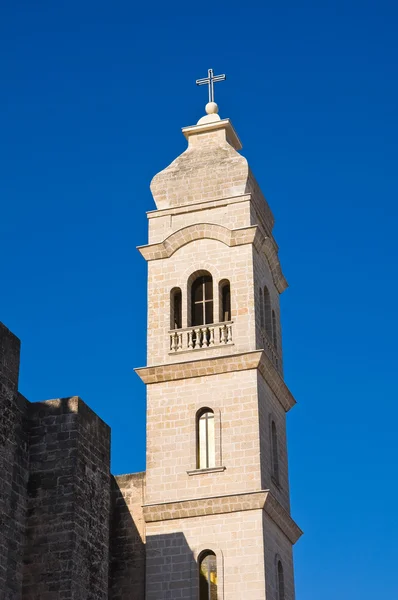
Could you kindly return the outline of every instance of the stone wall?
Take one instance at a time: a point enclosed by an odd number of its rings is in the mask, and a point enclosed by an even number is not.
[[[265,584],[262,510],[250,510],[243,512],[238,512],[151,523],[147,523],[147,577],[146,600],[190,600],[197,597],[198,583],[198,570],[197,559],[201,551],[211,549],[217,555],[218,589],[218,600],[244,600],[248,599],[265,600]]]
[[[209,376],[182,379],[176,382],[170,381],[148,385],[147,436],[147,474],[146,503],[153,503],[252,491],[261,489],[260,444],[259,436],[257,371],[253,369]],[[216,465],[222,470],[196,471],[196,415],[204,406],[214,411],[215,417],[216,451]]]
[[[31,404],[18,393],[18,380],[20,341],[0,322],[0,600],[99,600],[125,598],[143,600],[144,572],[144,544],[142,510],[143,474],[119,477],[119,485],[113,484],[113,508],[111,512],[110,428],[77,397],[58,399]],[[127,580],[115,579],[108,594],[110,553],[110,545],[119,549],[118,564],[125,562],[135,584],[127,596]],[[131,536],[135,543],[129,550],[123,539],[126,523],[141,534]],[[125,526],[114,528],[115,522]]]
[[[285,600],[294,600],[295,596],[293,562],[293,555],[292,544],[277,526],[273,520],[263,511],[264,551],[264,555],[266,578],[266,600],[279,600],[277,573],[277,563],[280,559],[283,568],[284,582]]]
[[[78,397],[73,397],[31,404],[29,408],[29,447],[30,453],[28,491],[27,535],[25,553],[24,586],[24,598],[87,598],[98,600],[107,598],[110,495],[110,480],[109,465],[110,435],[109,428]]]
[[[143,600],[145,596],[145,526],[142,508],[144,502],[145,480],[145,472],[118,476],[112,478],[112,500],[110,556],[109,600]]]
[[[20,341],[0,322],[0,480],[0,598],[7,600],[21,599],[22,581],[22,572],[25,526],[26,500],[26,487],[28,476],[28,450],[26,421],[27,417],[27,401],[18,394],[18,382]]]

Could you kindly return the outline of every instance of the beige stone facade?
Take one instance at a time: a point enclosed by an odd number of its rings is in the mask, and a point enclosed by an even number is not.
[[[287,286],[278,259],[278,248],[272,236],[273,219],[271,211],[244,159],[238,152],[240,142],[230,122],[213,115],[200,124],[182,130],[188,141],[188,149],[152,181],[151,188],[158,209],[149,213],[149,244],[138,249],[148,262],[148,349],[147,366],[136,370],[147,386],[147,465],[143,511],[146,549],[146,600],[199,599],[199,561],[202,551],[213,551],[217,562],[217,600],[294,600],[292,547],[302,533],[290,516],[289,490],[286,441],[286,413],[295,403],[283,380],[279,296]],[[198,467],[198,419],[205,409],[214,421],[214,464],[207,468]],[[205,323],[194,322],[192,288],[201,276],[211,277],[213,317]],[[178,294],[181,317],[173,317],[173,294]],[[226,320],[224,291],[226,284],[230,292],[230,309]]]

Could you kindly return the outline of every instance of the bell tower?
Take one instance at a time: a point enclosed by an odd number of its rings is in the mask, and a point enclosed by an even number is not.
[[[152,181],[151,188],[157,209],[148,213],[149,244],[138,248],[148,263],[148,345],[147,366],[136,370],[147,386],[147,464],[144,515],[146,526],[146,600],[294,600],[292,547],[302,533],[290,515],[286,428],[286,414],[296,403],[284,382],[279,297],[287,286],[278,258],[278,248],[272,234],[274,220],[270,209],[240,150],[242,145],[229,119],[221,119],[211,91],[217,78],[209,70],[209,78],[197,81],[208,83],[210,94],[204,118],[182,130],[189,147]]]

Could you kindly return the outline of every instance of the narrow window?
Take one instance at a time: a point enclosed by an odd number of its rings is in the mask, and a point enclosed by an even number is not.
[[[271,449],[272,457],[271,455],[272,461],[272,475],[277,484],[279,484],[279,472],[278,449],[278,443],[276,426],[274,421],[272,419],[271,426]]]
[[[213,283],[211,275],[203,275],[197,278],[192,285],[191,294],[191,316],[192,326],[196,326],[213,323]]]
[[[172,288],[170,295],[170,329],[178,329],[182,328],[182,294],[180,288]]]
[[[260,321],[261,327],[263,330],[264,326],[264,307],[263,292],[261,287],[260,289]]]
[[[264,324],[266,333],[272,342],[272,330],[271,303],[270,296],[268,288],[264,285]]]
[[[217,566],[215,553],[210,550],[204,550],[199,557],[199,600],[217,600],[218,596],[217,591]]]
[[[283,568],[282,564],[280,560],[278,560],[277,567],[277,573],[278,595],[278,600],[285,600],[285,594],[284,577]]]
[[[276,311],[272,310],[272,339],[275,350],[277,350],[277,338],[276,319],[275,312]]]
[[[215,467],[215,439],[214,412],[210,409],[206,408],[199,412],[197,423],[197,469],[203,469]]]
[[[230,284],[228,280],[221,281],[219,286],[220,292],[220,322],[231,321],[231,303]]]

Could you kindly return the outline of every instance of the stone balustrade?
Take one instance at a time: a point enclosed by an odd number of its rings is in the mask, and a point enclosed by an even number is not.
[[[232,329],[233,321],[192,327],[169,331],[170,345],[170,352],[174,352],[195,350],[229,344],[233,344],[233,333]]]

